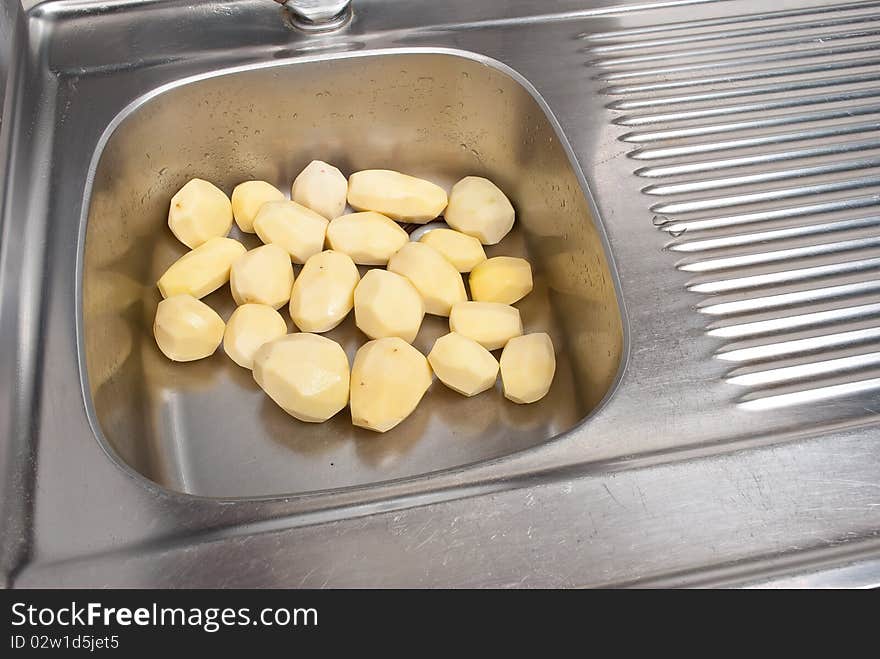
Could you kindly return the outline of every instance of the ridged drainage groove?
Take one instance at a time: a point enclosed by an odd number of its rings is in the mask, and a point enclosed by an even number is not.
[[[655,226],[669,235],[668,251],[680,257],[674,266],[692,276],[687,289],[702,296],[696,307],[706,318],[706,333],[723,342],[714,356],[730,365],[725,381],[742,389],[737,402],[748,410],[806,404],[880,389],[880,2],[871,1],[660,25],[585,35],[591,65],[605,85],[615,123],[627,130],[619,139],[633,147],[628,154],[643,185]]]

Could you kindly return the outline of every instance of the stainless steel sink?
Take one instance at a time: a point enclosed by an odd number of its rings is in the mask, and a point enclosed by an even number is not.
[[[877,423],[880,160],[876,29],[879,3],[811,0],[771,10],[755,0],[679,0],[651,3],[563,0],[557,3],[355,0],[352,20],[325,33],[296,29],[287,12],[267,0],[219,2],[6,2],[0,19],[0,75],[6,76],[0,151],[0,442],[2,572],[6,585],[313,586],[867,585],[880,583],[880,434]],[[246,373],[221,357],[174,369],[159,357],[147,331],[157,297],[152,282],[179,249],[162,228],[169,196],[183,180],[198,174],[228,187],[256,175],[284,186],[312,156],[337,161],[345,170],[388,165],[446,181],[471,172],[496,178],[516,203],[521,223],[512,245],[536,263],[538,288],[523,306],[526,323],[559,336],[561,372],[550,399],[534,408],[513,408],[494,393],[464,402],[435,387],[415,417],[387,437],[362,436],[344,422],[306,428],[265,404]],[[356,333],[348,326],[335,335],[351,349]],[[226,313],[230,302],[219,294],[210,300]],[[423,350],[443,323],[424,332]]]
[[[83,340],[89,389],[101,434],[131,467],[162,486],[189,494],[230,497],[280,495],[353,486],[411,476],[496,458],[541,444],[569,430],[591,412],[608,393],[619,369],[623,350],[622,321],[602,238],[568,147],[532,88],[502,65],[467,53],[395,49],[251,66],[181,81],[133,102],[112,123],[96,154],[83,260]],[[241,180],[270,180],[283,190],[310,160],[327,159],[349,172],[371,168],[395,168],[450,185],[467,174],[488,176],[506,190],[518,207],[518,229],[490,253],[527,256],[535,266],[536,290],[520,306],[527,331],[548,331],[558,344],[560,367],[550,394],[538,404],[522,408],[505,400],[499,389],[467,400],[437,383],[413,417],[382,437],[353,427],[345,413],[324,424],[298,424],[262,394],[250,375],[219,351],[210,359],[183,366],[169,362],[156,347],[151,328],[159,295],[154,282],[185,249],[165,228],[169,198],[191,177],[207,178],[229,192]],[[351,360],[364,339],[351,317],[329,335],[345,346]],[[446,318],[429,317],[415,344],[426,355],[437,338],[449,331]],[[226,286],[207,301],[227,318],[235,306]],[[258,244],[254,236],[235,235],[247,244]]]

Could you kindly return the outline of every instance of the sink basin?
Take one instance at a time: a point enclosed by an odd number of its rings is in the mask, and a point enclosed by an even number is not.
[[[175,82],[132,103],[113,122],[96,153],[83,260],[83,333],[89,390],[103,437],[130,467],[166,488],[197,495],[229,497],[279,495],[360,485],[427,473],[496,458],[545,443],[585,419],[608,394],[622,361],[623,326],[602,234],[568,144],[534,88],[510,69],[483,57],[454,51],[408,52],[397,50],[248,67]],[[304,424],[289,417],[260,392],[248,371],[237,366],[220,350],[209,359],[189,364],[172,364],[157,350],[151,325],[160,296],[154,282],[185,249],[165,226],[170,197],[191,177],[205,178],[228,192],[241,180],[264,179],[287,191],[293,178],[312,159],[328,160],[347,172],[386,167],[428,178],[448,187],[467,174],[489,177],[508,193],[518,211],[515,231],[487,254],[527,256],[535,271],[535,291],[519,304],[526,331],[547,331],[556,341],[558,369],[550,394],[536,405],[519,406],[505,400],[499,386],[484,395],[465,399],[436,382],[411,419],[381,436],[352,426],[346,410],[325,424]],[[364,339],[351,315],[329,335],[346,347],[350,360]],[[415,345],[425,354],[448,327],[447,319],[429,315]],[[205,300],[227,319],[235,306],[226,286]],[[255,237],[235,234],[250,247],[260,244]]]

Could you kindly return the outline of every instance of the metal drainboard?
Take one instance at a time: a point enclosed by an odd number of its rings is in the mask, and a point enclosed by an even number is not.
[[[633,147],[629,154],[658,229],[669,234],[668,252],[680,257],[674,267],[694,275],[687,289],[702,296],[696,307],[706,318],[705,333],[725,340],[714,356],[732,364],[725,381],[742,388],[740,407],[755,410],[806,404],[880,389],[880,333],[880,135],[880,119],[877,28],[879,2],[839,5],[829,17],[827,8],[769,12],[584,35],[594,67],[599,70],[616,124],[633,128],[620,139]]]

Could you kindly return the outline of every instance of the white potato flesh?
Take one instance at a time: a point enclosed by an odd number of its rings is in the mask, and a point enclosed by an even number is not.
[[[516,257],[500,256],[488,259],[473,269],[469,276],[469,286],[473,300],[509,304],[514,304],[533,290],[533,278],[530,264],[524,259]]]
[[[349,396],[349,364],[346,354],[339,344],[325,337],[307,333],[293,333],[266,343],[255,353],[253,371],[254,379],[270,398],[289,414],[302,421],[315,423],[326,421],[346,406]]]
[[[218,236],[209,240],[184,255],[171,265],[160,278],[157,285],[164,298],[180,294],[189,294],[196,298],[202,298],[229,281],[232,264],[245,254],[246,248],[236,240]]]
[[[385,432],[395,427],[413,412],[432,382],[432,370],[427,360],[420,352],[400,338],[388,337],[367,342],[357,351],[352,365],[351,378],[351,415],[353,425],[378,432]]]
[[[331,221],[327,229],[327,242],[331,249],[348,254],[358,265],[386,265],[390,257],[409,241],[409,235],[395,222],[382,214],[370,211],[365,211],[339,216]]]
[[[431,246],[443,255],[459,272],[467,273],[487,258],[482,245],[478,239],[455,230],[449,229],[433,229],[422,236],[419,242]]]
[[[448,316],[454,304],[467,300],[463,279],[458,271],[434,248],[419,242],[409,242],[389,259],[387,270],[408,278],[422,296],[427,313],[442,316]]]
[[[548,393],[555,374],[556,364],[553,345],[548,333],[532,333],[511,339],[504,348],[500,361],[500,367],[505,397],[516,403],[525,404],[536,402]]]
[[[348,188],[348,182],[340,170],[326,162],[315,160],[310,163],[295,179],[291,187],[291,199],[296,202],[314,211],[330,221],[344,213]]]
[[[304,332],[326,332],[339,325],[353,307],[354,301],[354,291],[360,279],[357,267],[348,255],[330,249],[309,257],[292,288],[289,308],[291,317],[296,326]]]
[[[175,237],[188,247],[194,249],[212,238],[226,236],[231,228],[233,219],[233,214],[231,202],[224,192],[206,180],[194,178],[183,186],[171,199],[168,217],[168,224]]]
[[[354,310],[357,327],[369,337],[375,339],[395,336],[409,343],[414,341],[421,326],[425,311],[423,301],[419,293],[409,280],[402,276],[385,270],[374,269],[366,272],[354,292]]]
[[[213,354],[222,341],[225,327],[223,319],[205,303],[188,294],[182,294],[169,297],[161,301],[157,308],[153,329],[155,338],[160,349],[170,360],[181,362],[186,362],[201,359]]]
[[[258,349],[268,342],[284,336],[287,332],[287,326],[282,316],[273,308],[267,305],[259,304],[245,304],[236,308],[227,323],[223,341],[224,352],[237,364],[245,368],[252,369],[254,357]]]
[[[375,169],[356,172],[350,176],[348,191],[348,202],[355,210],[379,212],[397,221],[423,224],[439,216],[447,205],[447,195],[444,189],[432,182],[403,174],[395,171]]]
[[[523,331],[520,313],[515,307],[498,303],[466,301],[456,304],[452,309],[450,316],[450,330],[471,338],[488,350],[495,350],[503,347],[514,337],[521,335]]]
[[[252,180],[237,185],[233,191],[231,201],[235,221],[240,230],[246,233],[254,233],[254,220],[262,206],[268,202],[279,201],[284,199],[283,193],[268,182],[256,180]]]
[[[240,305],[250,303],[267,305],[275,309],[282,307],[289,301],[294,280],[293,268],[288,253],[273,243],[250,250],[235,262],[231,268],[230,287],[235,302]]]
[[[496,245],[511,229],[514,223],[514,210],[509,200],[503,192],[488,179],[470,176],[461,180],[454,185],[449,196],[449,202],[444,215],[447,224],[454,229],[477,238],[485,245]]]
[[[497,379],[499,368],[498,362],[488,350],[472,339],[456,332],[452,332],[437,339],[428,357],[429,363],[440,381],[453,390],[468,397],[476,395],[493,387]]]
[[[323,250],[328,220],[319,214],[295,202],[285,200],[268,202],[262,205],[253,223],[254,230],[264,244],[274,244],[285,250],[294,263],[303,264],[311,256]]]

